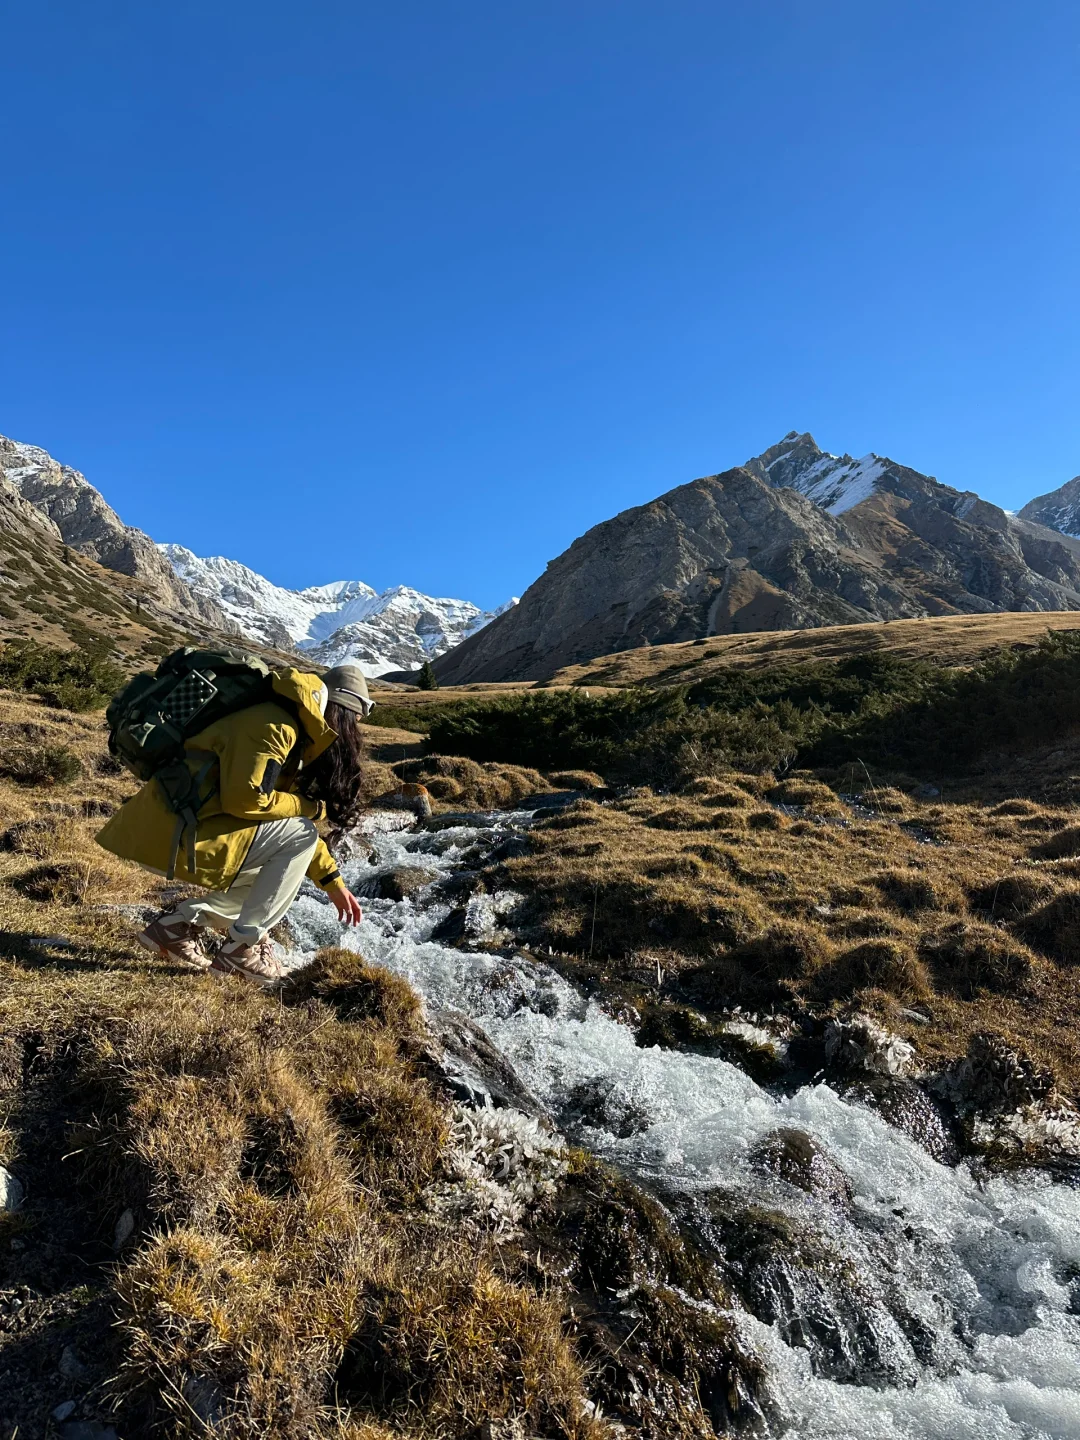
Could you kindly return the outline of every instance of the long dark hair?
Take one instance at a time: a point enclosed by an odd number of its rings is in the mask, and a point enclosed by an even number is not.
[[[356,713],[330,701],[326,707],[325,720],[336,733],[336,739],[312,765],[301,772],[299,788],[307,797],[325,802],[332,840],[357,823],[362,805],[362,790],[363,743]]]

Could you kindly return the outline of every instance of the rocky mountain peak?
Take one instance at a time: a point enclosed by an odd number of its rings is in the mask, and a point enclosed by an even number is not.
[[[1019,518],[1052,529],[1069,536],[1080,537],[1080,476],[1076,476],[1056,490],[1030,500],[1018,513]]]
[[[837,456],[821,450],[811,434],[791,431],[779,442],[745,464],[746,468],[773,486],[797,490],[832,515],[842,514],[871,495],[890,463],[872,452],[858,460],[847,454]]]
[[[560,667],[639,646],[768,629],[794,629],[932,615],[1028,610],[1080,610],[1080,547],[985,501],[872,452],[860,459],[824,452],[809,433],[793,431],[741,467],[685,484],[594,527],[570,546],[525,593],[519,606],[435,664],[444,683],[548,678]]]

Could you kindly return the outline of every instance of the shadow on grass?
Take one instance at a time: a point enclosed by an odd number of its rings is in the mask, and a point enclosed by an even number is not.
[[[0,929],[0,960],[6,960],[26,969],[46,969],[77,972],[123,971],[141,974],[152,972],[162,977],[197,976],[200,972],[187,967],[154,960],[148,955],[144,956],[82,942],[58,935],[43,935],[38,932]]]

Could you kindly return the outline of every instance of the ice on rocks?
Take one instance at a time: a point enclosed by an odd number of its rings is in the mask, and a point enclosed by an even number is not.
[[[912,1076],[918,1072],[914,1048],[909,1042],[878,1025],[868,1016],[858,1015],[847,1021],[832,1020],[827,1024],[824,1041],[826,1058],[830,1064],[851,1069],[899,1077]]]
[[[449,1143],[442,1160],[449,1180],[430,1189],[426,1197],[431,1208],[440,1214],[457,1216],[491,1229],[502,1238],[514,1233],[527,1211],[541,1201],[554,1195],[568,1167],[563,1139],[544,1127],[536,1118],[513,1109],[456,1107],[452,1121]]]
[[[0,1213],[18,1211],[22,1206],[25,1194],[23,1185],[6,1167],[0,1166]]]

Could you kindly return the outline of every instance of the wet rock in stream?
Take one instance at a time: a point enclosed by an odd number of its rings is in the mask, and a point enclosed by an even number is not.
[[[785,1344],[806,1351],[814,1374],[842,1383],[904,1385],[915,1383],[921,1366],[933,1358],[935,1326],[949,1322],[944,1311],[929,1318],[908,1311],[900,1286],[886,1295],[829,1231],[808,1214],[805,1220],[726,1190],[715,1190],[679,1201],[680,1219],[717,1257],[723,1277],[751,1314],[764,1323],[776,1327]]]
[[[464,1103],[476,1106],[512,1107],[529,1115],[546,1117],[546,1110],[527,1088],[510,1063],[471,1018],[459,1011],[441,1010],[430,1016],[429,1026],[439,1047],[434,1057],[442,1074],[455,1097]]]
[[[618,1173],[580,1152],[556,1200],[533,1222],[521,1262],[537,1281],[559,1284],[567,1293],[569,1316],[579,1351],[591,1372],[590,1390],[605,1416],[643,1440],[691,1440],[710,1432],[724,1436],[760,1417],[761,1366],[740,1343],[729,1312],[730,1302],[713,1264],[678,1229],[664,1206]]]
[[[751,1162],[764,1171],[772,1174],[825,1203],[845,1211],[850,1208],[853,1196],[851,1182],[843,1171],[816,1140],[804,1131],[785,1126],[773,1131],[757,1144],[751,1154]]]
[[[875,1075],[857,1079],[840,1090],[844,1098],[877,1111],[887,1123],[911,1138],[936,1160],[945,1165],[955,1166],[960,1160],[960,1132],[951,1108],[914,1081],[894,1076]]]
[[[398,903],[410,898],[437,878],[437,872],[416,867],[399,866],[383,873],[378,878],[378,896]]]

